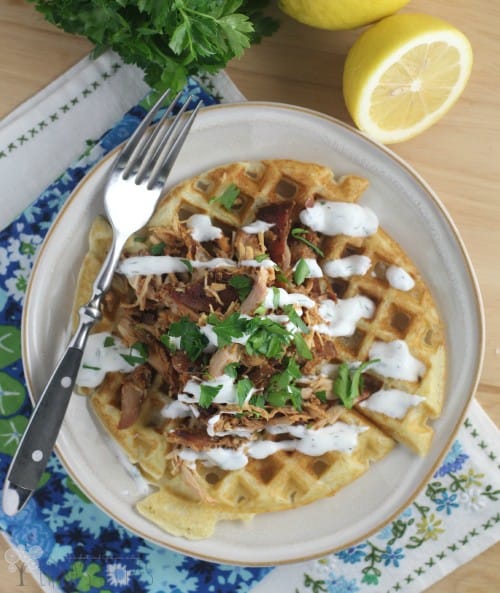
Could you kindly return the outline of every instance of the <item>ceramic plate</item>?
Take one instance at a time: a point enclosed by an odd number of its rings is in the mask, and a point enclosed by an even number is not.
[[[118,458],[117,453],[89,411],[86,398],[74,395],[55,448],[65,467],[86,494],[107,513],[134,532],[161,545],[197,557],[220,562],[247,565],[272,565],[319,556],[354,544],[397,517],[412,500],[433,473],[459,427],[479,377],[483,350],[483,314],[477,283],[461,239],[445,208],[425,182],[400,158],[339,121],[311,110],[273,103],[244,103],[206,108],[200,114],[171,177],[170,185],[210,168],[235,160],[286,158],[317,162],[330,167],[339,176],[350,173],[367,177],[371,184],[361,200],[377,212],[381,226],[395,238],[412,258],[433,293],[445,323],[448,350],[447,395],[442,417],[433,424],[436,432],[430,454],[421,459],[400,446],[358,480],[332,497],[295,510],[259,516],[247,524],[222,522],[211,539],[192,542],[166,534],[134,511],[134,502],[142,496],[135,481]],[[95,216],[103,211],[100,189],[112,159],[108,158],[94,168],[73,193],[52,227],[37,258],[27,294],[23,322],[23,353],[28,386],[32,397],[40,392],[69,336],[68,323],[79,268],[87,246],[87,232]]]

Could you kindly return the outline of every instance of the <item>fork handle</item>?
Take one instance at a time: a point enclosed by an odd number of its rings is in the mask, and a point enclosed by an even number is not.
[[[99,305],[105,292],[109,286],[126,238],[118,235],[114,239],[103,265],[94,283],[92,296],[87,304],[79,309],[79,325],[36,404],[9,468],[3,489],[3,509],[6,514],[14,515],[23,508],[37,487],[55,444],[76,380],[90,329],[101,316]]]

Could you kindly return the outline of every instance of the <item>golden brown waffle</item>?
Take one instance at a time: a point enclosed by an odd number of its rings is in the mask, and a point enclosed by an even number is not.
[[[398,389],[424,398],[421,404],[410,408],[401,420],[368,409],[358,403],[355,410],[343,409],[337,420],[368,428],[358,436],[358,447],[351,453],[329,452],[317,457],[282,451],[262,460],[251,459],[243,469],[227,471],[197,462],[195,472],[179,470],[171,461],[175,448],[164,436],[177,425],[177,420],[160,419],[159,411],[168,400],[162,381],[154,381],[136,422],[128,428],[118,428],[120,417],[119,391],[123,380],[123,374],[113,372],[92,394],[92,405],[102,423],[149,480],[160,488],[138,504],[138,511],[173,534],[193,538],[208,537],[220,519],[249,519],[253,514],[293,508],[331,495],[363,474],[371,463],[385,456],[394,446],[393,438],[423,455],[429,450],[433,432],[427,420],[439,416],[443,403],[445,368],[444,336],[438,313],[429,291],[415,267],[398,244],[380,228],[370,237],[322,237],[319,246],[325,254],[318,263],[355,254],[370,257],[371,265],[366,275],[328,280],[339,299],[361,295],[370,298],[377,305],[371,319],[361,318],[352,337],[334,338],[335,354],[325,362],[366,362],[373,343],[405,340],[412,355],[425,365],[425,372],[418,381],[410,382],[380,376],[370,367],[365,374],[366,396],[382,387]],[[297,226],[299,212],[318,200],[356,202],[368,184],[366,180],[356,176],[348,176],[336,181],[329,169],[319,165],[286,160],[270,161],[233,163],[202,174],[175,187],[163,198],[148,226],[129,240],[125,250],[126,258],[143,252],[173,236],[181,239],[185,231],[185,221],[194,213],[209,213],[213,224],[223,228],[228,238],[243,225],[253,222],[260,207],[293,202],[292,219]],[[81,271],[75,307],[84,302],[109,242],[109,231],[102,219],[98,219],[91,230],[89,251]],[[117,275],[98,330],[113,331],[119,322],[117,300],[132,306],[124,277]],[[414,287],[407,292],[391,287],[384,275],[389,265],[400,266],[416,281]],[[238,186],[239,194],[230,210],[214,199],[232,185]],[[248,243],[239,259],[256,256],[254,245]]]

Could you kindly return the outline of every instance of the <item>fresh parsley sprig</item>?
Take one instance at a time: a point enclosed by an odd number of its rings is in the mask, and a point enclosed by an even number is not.
[[[269,0],[65,0],[58,1],[39,0],[30,0],[49,22],[70,33],[84,36],[95,45],[94,57],[111,48],[127,63],[135,64],[144,71],[146,83],[159,91],[170,88],[174,91],[180,90],[186,83],[189,76],[204,72],[215,72],[223,68],[231,59],[241,56],[251,43],[258,43],[263,36],[271,35],[278,29],[278,22],[263,13],[263,9],[269,4]]]
[[[186,352],[186,354],[191,361],[195,361],[200,357],[208,343],[208,339],[201,331],[197,324],[186,317],[182,317],[178,322],[171,323],[167,333],[160,336],[160,340],[169,350],[173,350],[172,338],[180,338],[180,348]]]
[[[308,233],[308,230],[298,227],[291,230],[291,236],[307,245],[309,247],[318,255],[321,257],[324,257],[324,252],[305,237],[304,235]]]
[[[230,211],[234,205],[235,202],[240,192],[239,187],[232,183],[219,196],[215,196],[210,199],[208,203],[217,203],[224,207],[226,210]]]

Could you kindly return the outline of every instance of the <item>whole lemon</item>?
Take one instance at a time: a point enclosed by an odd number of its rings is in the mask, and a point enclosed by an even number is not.
[[[301,23],[315,27],[330,30],[344,30],[356,28],[371,23],[394,13],[407,4],[410,0],[279,0],[279,7],[283,12]]]

